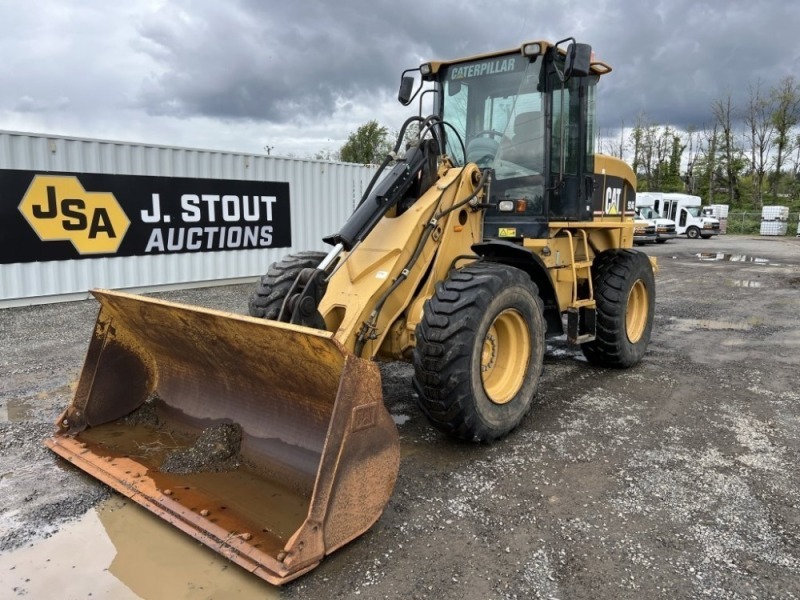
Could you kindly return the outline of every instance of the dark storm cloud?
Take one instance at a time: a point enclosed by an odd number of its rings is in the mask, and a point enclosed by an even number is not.
[[[406,110],[393,103],[402,70],[429,59],[450,58],[516,46],[525,40],[573,37],[593,45],[597,57],[610,63],[615,71],[601,80],[598,98],[599,124],[603,129],[632,124],[642,111],[653,122],[681,127],[711,124],[711,102],[731,92],[735,105],[743,106],[748,86],[760,80],[767,89],[798,69],[800,50],[796,29],[800,21],[800,3],[782,0],[747,1],[633,0],[512,0],[492,4],[455,0],[384,2],[377,0],[231,0],[224,2],[190,0],[109,2],[105,0],[8,0],[0,3],[0,56],[0,125],[103,137],[118,135],[160,139],[168,143],[242,144],[235,131],[254,131],[252,145],[262,147],[264,138],[295,151],[306,138],[311,149],[334,137],[336,146],[357,125],[372,117],[394,128]],[[256,132],[248,122],[262,122]]]
[[[614,67],[614,72],[602,81],[599,103],[599,116],[603,127],[616,127],[623,121],[630,127],[638,114],[644,113],[651,122],[681,127],[710,125],[712,102],[730,93],[736,105],[743,106],[749,84],[754,84],[760,79],[769,86],[794,73],[800,57],[800,48],[795,31],[800,20],[800,3],[774,0],[757,2],[738,0],[727,2],[697,2],[678,0],[653,3],[629,2],[609,5],[603,11],[600,26],[593,28],[592,36],[599,51]]]
[[[495,26],[484,32],[488,11],[451,1],[388,3],[361,0],[349,1],[268,2],[240,0],[198,10],[198,5],[186,3],[186,13],[171,4],[144,21],[140,30],[152,55],[165,69],[147,83],[142,98],[146,107],[153,112],[180,115],[200,114],[229,118],[251,118],[282,122],[298,117],[318,118],[331,114],[338,100],[370,102],[370,98],[395,92],[401,71],[431,57],[452,57],[495,47],[499,37]],[[523,21],[512,17],[530,2],[506,2],[506,19],[495,23],[515,33],[500,41],[501,46],[516,46],[525,36]]]
[[[143,20],[140,29],[147,50],[163,69],[144,85],[140,100],[149,112],[181,116],[198,115],[273,121],[318,120],[331,115],[338,101],[368,104],[395,92],[401,70],[431,58],[448,58],[516,45],[527,39],[552,39],[572,35],[593,45],[599,58],[612,64],[615,71],[601,82],[599,99],[601,127],[629,124],[643,111],[652,121],[679,126],[700,125],[709,120],[710,103],[730,91],[735,97],[744,95],[748,84],[760,78],[771,85],[792,72],[800,58],[795,30],[800,20],[800,2],[764,1],[697,2],[687,0],[600,2],[579,6],[575,3],[532,0],[489,5],[454,1],[386,3],[365,0],[270,2],[240,0],[206,5],[174,1]]]

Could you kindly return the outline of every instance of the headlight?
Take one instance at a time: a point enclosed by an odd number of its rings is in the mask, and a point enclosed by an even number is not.
[[[498,203],[498,210],[505,212],[510,212],[514,210],[514,201],[510,200],[503,200]]]
[[[420,66],[420,71],[421,75],[425,76],[430,75],[432,71],[432,67],[430,63],[425,63]]]
[[[522,49],[523,55],[528,56],[538,56],[541,52],[541,45],[538,43],[532,43],[530,44],[525,44]]]

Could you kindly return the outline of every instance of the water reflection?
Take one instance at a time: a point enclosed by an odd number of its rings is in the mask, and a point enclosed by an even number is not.
[[[706,252],[695,254],[695,257],[704,262],[716,262],[720,261],[731,262],[744,262],[768,265],[771,266],[779,266],[776,264],[770,262],[770,259],[741,254],[721,253],[711,253]]]
[[[33,400],[28,398],[23,399],[17,398],[8,399],[5,403],[0,404],[0,422],[11,423],[28,421],[32,416],[34,411]]]
[[[78,520],[64,526],[54,535],[0,556],[0,596],[23,595],[34,598],[59,597],[63,598],[92,597],[121,599],[142,598],[146,600],[166,598],[201,599],[212,598],[279,598],[279,590],[203,546],[182,532],[169,526],[137,505],[115,496]]]

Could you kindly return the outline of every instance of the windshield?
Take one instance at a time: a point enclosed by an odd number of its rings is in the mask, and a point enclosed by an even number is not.
[[[686,209],[689,214],[693,217],[700,217],[701,215],[701,208],[699,207],[687,207]]]
[[[539,91],[541,60],[531,63],[523,56],[515,54],[447,66],[443,79],[443,117],[458,133],[464,143],[463,149],[454,132],[447,127],[447,152],[452,156],[474,162],[482,168],[493,167],[498,180],[542,174],[544,170],[544,97]]]
[[[662,218],[661,214],[653,208],[649,207],[641,207],[639,210],[639,214],[646,219],[655,219]]]

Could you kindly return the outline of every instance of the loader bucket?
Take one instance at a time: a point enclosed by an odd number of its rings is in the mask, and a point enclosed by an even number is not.
[[[327,332],[109,291],[93,291],[101,307],[73,401],[58,420],[56,434],[45,442],[54,452],[218,552],[272,584],[282,584],[314,568],[324,556],[364,533],[380,516],[392,492],[399,466],[399,441],[396,429],[382,402],[380,372],[374,363],[351,355]]]

